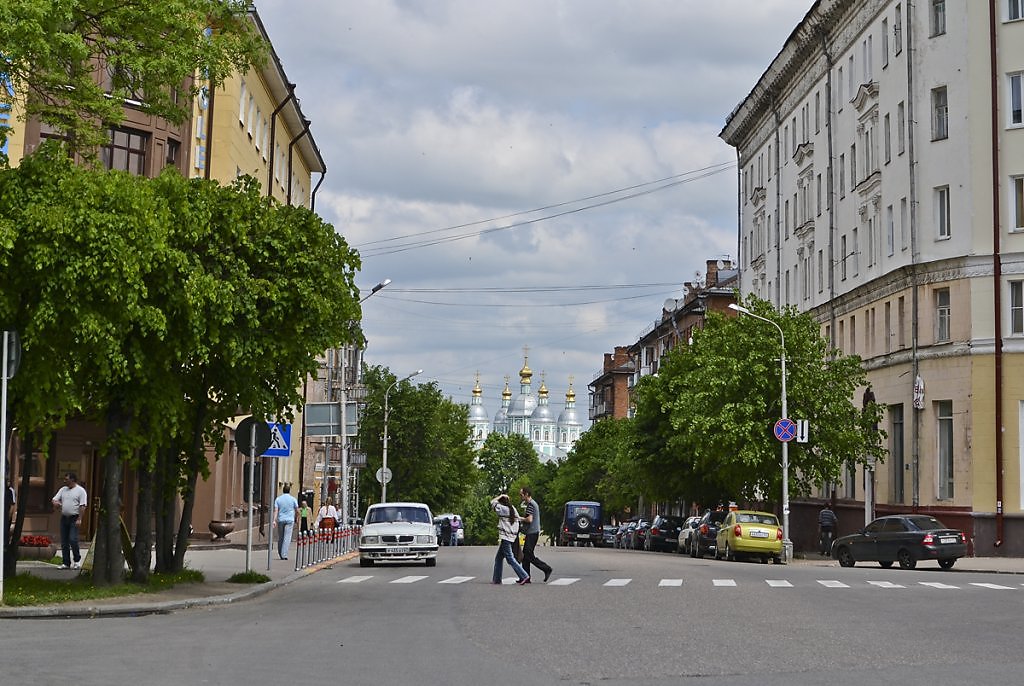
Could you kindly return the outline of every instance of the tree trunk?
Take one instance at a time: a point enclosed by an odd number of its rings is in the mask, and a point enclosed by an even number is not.
[[[177,492],[173,486],[174,480],[171,476],[171,472],[174,452],[172,448],[163,448],[157,452],[154,468],[154,487],[155,497],[154,501],[155,519],[155,570],[159,572],[170,572],[173,564],[173,546],[172,533],[174,502]]]
[[[126,434],[130,424],[130,417],[122,409],[119,402],[113,401],[108,409],[107,416],[107,446],[103,459],[103,479],[101,497],[101,506],[96,538],[96,548],[93,565],[93,583],[97,586],[106,586],[121,582],[124,568],[124,559],[121,544],[120,522],[121,518],[121,501],[120,494],[122,461],[121,449],[117,442]]]
[[[191,448],[186,454],[184,462],[186,470],[186,486],[183,492],[182,514],[178,529],[174,561],[174,571],[181,571],[184,567],[184,558],[187,547],[195,500],[196,486],[199,473],[203,471],[206,463],[205,443],[204,439],[203,428],[207,412],[207,402],[203,400],[196,400]]]
[[[9,541],[5,539],[5,550],[3,576],[5,580],[15,578],[19,551],[19,543],[23,529],[26,505],[30,484],[30,477],[32,469],[33,432],[26,432],[22,440],[22,446],[24,458],[23,464],[24,466],[19,487],[14,525]]]
[[[154,492],[154,479],[152,470],[155,465],[155,459],[154,452],[148,448],[141,453],[144,457],[140,460],[138,472],[139,488],[136,509],[136,533],[133,551],[133,560],[132,581],[139,583],[146,583],[150,575],[152,538],[152,523]]]

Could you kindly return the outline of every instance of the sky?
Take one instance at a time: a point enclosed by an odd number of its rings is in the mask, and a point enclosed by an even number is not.
[[[683,283],[702,279],[707,260],[736,259],[737,189],[735,151],[717,137],[729,113],[746,96],[812,4],[812,0],[257,0],[256,5],[328,167],[314,207],[362,256],[356,282],[365,294],[386,278],[392,282],[362,303],[367,364],[387,366],[398,378],[422,369],[415,382],[435,382],[454,402],[469,403],[478,372],[487,414],[497,412],[506,376],[515,395],[526,348],[535,394],[544,379],[554,412],[561,412],[571,376],[579,415],[587,420],[588,385],[602,370],[604,354],[634,342],[660,318],[664,301],[683,296]]]

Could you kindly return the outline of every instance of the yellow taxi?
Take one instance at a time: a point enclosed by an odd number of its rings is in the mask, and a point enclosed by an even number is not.
[[[759,558],[765,564],[770,558],[777,564],[781,564],[783,547],[783,531],[777,517],[772,513],[749,510],[734,510],[729,512],[718,530],[716,541],[715,558],[733,560],[743,556]]]

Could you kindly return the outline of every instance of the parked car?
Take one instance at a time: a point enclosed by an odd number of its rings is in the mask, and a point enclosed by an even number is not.
[[[459,521],[459,526],[456,530],[456,545],[463,545],[464,539],[464,523],[460,515],[450,513],[446,513],[434,517],[433,521],[440,545],[450,545],[450,541],[445,541],[441,539],[442,524],[444,519],[448,518],[450,522]]]
[[[678,538],[677,551],[683,554],[689,554],[694,529],[700,524],[701,516],[691,516],[686,518]]]
[[[709,510],[704,513],[697,527],[693,529],[690,547],[690,556],[696,558],[701,558],[710,553],[714,553],[717,545],[717,533],[720,525],[728,513],[724,510]]]
[[[602,527],[602,540],[601,547],[614,547],[616,534],[619,527],[614,525],[606,525]]]
[[[365,515],[359,541],[360,566],[367,567],[382,561],[412,561],[423,560],[428,567],[435,567],[438,548],[438,540],[430,509],[426,504],[411,502],[390,502],[371,505]]]
[[[630,533],[632,528],[635,528],[636,524],[636,519],[621,523],[616,533],[615,543],[614,547],[623,549],[626,548]]]
[[[628,548],[634,550],[643,550],[645,537],[650,526],[650,521],[644,518],[640,518],[630,533],[629,538]]]
[[[728,512],[717,532],[715,559],[723,558],[732,561],[740,557],[755,557],[766,563],[771,559],[777,564],[782,564],[783,538],[783,530],[776,515],[766,512],[747,510],[738,510]]]
[[[922,514],[901,514],[881,517],[874,520],[866,527],[853,534],[838,538],[833,545],[833,555],[843,567],[853,567],[857,561],[876,561],[885,569],[897,561],[902,569],[913,569],[919,560],[937,560],[940,567],[945,570],[951,569],[957,559],[967,554],[966,536],[962,531],[948,528],[933,516]]]
[[[593,545],[595,541],[603,541],[602,518],[602,507],[600,503],[592,501],[570,501],[565,503],[560,533],[560,544],[565,545]]]
[[[678,539],[683,527],[684,518],[677,516],[656,515],[644,539],[644,548],[648,551],[659,551],[674,552],[678,545]]]

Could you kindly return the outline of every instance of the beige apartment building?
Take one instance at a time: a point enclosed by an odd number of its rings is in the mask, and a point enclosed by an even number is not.
[[[741,291],[813,314],[836,349],[862,357],[875,400],[884,406],[888,458],[873,469],[847,473],[836,486],[846,530],[858,528],[857,516],[912,510],[927,511],[967,532],[978,555],[1024,555],[1024,169],[1024,122],[1021,104],[1024,73],[1024,2],[1020,0],[965,1],[817,0],[753,88],[729,116],[720,137],[737,149],[741,193],[738,241]],[[794,506],[794,533],[813,527],[811,503]]]

